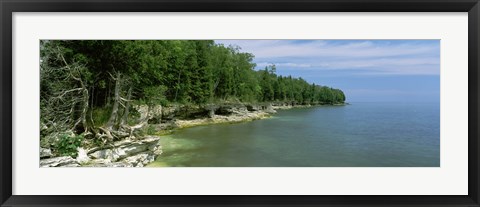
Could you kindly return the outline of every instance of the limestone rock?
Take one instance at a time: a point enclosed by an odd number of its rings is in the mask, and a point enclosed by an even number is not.
[[[76,160],[71,157],[67,156],[62,156],[64,157],[57,157],[45,159],[41,159],[40,162],[40,167],[63,167],[78,166],[78,164]]]
[[[107,164],[107,167],[132,167],[134,166],[128,163],[122,162],[117,162],[115,163]]]
[[[118,155],[119,158],[124,158],[128,156],[137,154],[141,152],[147,151],[149,145],[144,143],[138,142],[125,146],[123,146],[121,147],[116,149],[116,151],[114,151],[114,154]]]
[[[98,150],[87,155],[93,159],[98,159],[109,160],[113,163],[138,154],[143,153],[147,153],[155,155],[161,154],[162,152],[160,145],[160,137],[150,136],[138,141],[125,141],[117,142],[113,144],[114,148],[108,149]]]
[[[59,166],[60,167],[80,167],[81,165],[77,163],[72,163],[74,164],[70,164]]]
[[[102,164],[108,164],[112,163],[111,160],[107,159],[92,159],[89,163],[89,165]]]
[[[235,112],[235,108],[232,106],[223,106],[219,107],[216,111],[215,109],[215,114],[218,115],[230,115],[234,113]]]
[[[208,116],[209,118],[213,118],[215,115],[215,111],[213,110],[209,110],[208,112]]]
[[[175,115],[175,110],[176,112],[177,108],[176,106],[172,106],[168,107],[163,107],[162,110],[162,119],[167,120],[171,120],[173,119]]]
[[[109,144],[107,149],[96,147],[89,149],[77,148],[77,155],[76,159],[68,156],[62,157],[57,157],[40,160],[40,167],[77,167],[81,166],[92,167],[142,167],[154,161],[156,157],[162,153],[162,149],[160,143],[160,137],[156,136],[147,136],[140,140],[133,140],[127,139],[115,142]],[[40,148],[41,157],[51,156],[51,151],[45,148]]]
[[[211,111],[203,107],[195,106],[190,106],[186,105],[188,106],[183,106],[176,109],[175,112],[175,118],[182,119],[190,120],[195,119],[208,117],[210,112]]]
[[[166,122],[168,123],[153,124],[149,124],[149,127],[153,127],[155,130],[156,131],[161,131],[174,129],[175,127],[173,122]]]
[[[159,145],[155,145],[153,144],[149,146],[148,150],[154,154],[154,155],[158,155],[162,154],[163,150],[162,152],[162,148],[161,145],[157,144]]]
[[[266,107],[265,112],[270,113],[276,113],[276,111],[274,110],[272,105],[271,104],[267,104]]]
[[[113,158],[113,154],[111,149],[107,149],[103,150],[99,150],[92,153],[88,155],[90,156],[90,157],[94,159],[105,159],[112,160]]]
[[[146,120],[148,117],[148,106],[146,105],[134,105],[133,107],[140,115],[139,121]]]
[[[114,162],[120,159],[127,157],[129,155],[121,148],[116,148],[112,149],[109,149],[99,150],[93,153],[89,154],[89,158],[90,157],[94,159],[106,159],[112,161],[110,162]]]
[[[87,151],[84,149],[80,147],[78,147],[77,150],[77,156],[76,161],[81,164],[89,163],[90,159],[87,154]]]
[[[93,163],[89,165],[85,166],[86,167],[134,167],[133,165],[128,163],[122,162],[116,162],[112,163],[108,162],[100,163],[96,162],[98,163]]]
[[[155,124],[161,123],[162,117],[162,106],[160,105],[150,106],[148,117],[149,117],[148,123]]]
[[[43,158],[48,158],[53,156],[51,150],[46,148],[40,148],[40,156],[41,160]]]
[[[142,153],[129,157],[128,157],[121,161],[127,163],[128,163],[135,167],[142,167],[149,163],[153,162],[155,158],[155,155],[146,153]]]
[[[134,167],[132,164],[128,163],[121,161],[123,162],[111,162],[111,160],[105,159],[92,159],[89,163],[88,165],[84,165],[84,167]]]
[[[246,105],[247,110],[250,111],[258,111],[262,108],[258,105],[254,104],[250,104]]]

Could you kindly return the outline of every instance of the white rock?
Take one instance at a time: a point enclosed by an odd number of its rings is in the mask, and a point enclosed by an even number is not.
[[[137,154],[141,152],[147,151],[148,149],[148,144],[143,144],[145,143],[136,142],[138,143],[133,143],[129,145],[118,148],[120,152],[121,150],[124,156],[120,157],[121,158],[127,157],[128,156]]]
[[[46,158],[51,157],[53,156],[51,150],[49,149],[44,148],[40,148],[40,158]]]
[[[80,147],[78,147],[77,150],[77,154],[76,161],[81,164],[85,164],[89,162],[90,160],[90,159],[87,154],[87,151],[84,149]]]
[[[140,116],[139,120],[143,120],[147,119],[148,115],[148,106],[146,105],[136,105],[132,107],[140,114]]]
[[[41,159],[40,162],[40,167],[56,167],[67,166],[78,165],[77,161],[71,157],[67,156],[63,156],[65,157],[57,157],[45,159]]]
[[[84,167],[135,167],[132,164],[123,162],[115,162],[113,163],[107,162],[103,163],[93,163],[86,166]]]
[[[57,167],[79,167],[82,165],[75,163],[71,164],[70,164],[59,166]]]
[[[143,162],[144,165],[148,164],[154,161],[156,156],[154,155],[149,155]]]
[[[143,153],[142,154],[138,154],[130,157],[128,157],[121,161],[134,165],[132,166],[138,166],[140,163],[143,167],[143,162],[148,159],[149,154]]]
[[[112,144],[112,148],[108,149],[99,150],[95,151],[91,149],[84,152],[93,152],[91,153],[87,153],[88,157],[92,159],[87,166],[100,167],[102,166],[107,167],[112,167],[131,166],[135,167],[140,166],[144,166],[149,163],[154,161],[156,156],[162,153],[162,149],[160,143],[160,137],[154,136],[148,136],[141,140],[135,141],[122,141],[116,142]]]
[[[113,157],[112,154],[112,150],[110,149],[107,149],[103,150],[99,150],[94,152],[88,155],[92,158],[97,159],[111,159]]]
[[[155,105],[150,108],[149,117],[154,119],[161,120],[162,118],[162,106],[160,105]]]
[[[116,148],[112,149],[110,149],[100,150],[93,153],[89,154],[89,158],[90,157],[94,159],[106,159],[112,161],[110,162],[114,162],[122,158],[126,157],[126,154],[122,149]]]

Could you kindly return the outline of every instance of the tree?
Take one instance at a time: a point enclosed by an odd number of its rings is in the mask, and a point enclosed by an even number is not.
[[[132,135],[132,131],[142,125],[128,126],[128,120],[132,103],[143,103],[149,106],[173,103],[202,105],[218,101],[257,102],[288,101],[295,104],[335,104],[345,102],[345,94],[341,90],[309,83],[301,78],[277,75],[277,69],[274,64],[266,66],[263,70],[255,70],[254,54],[242,52],[240,47],[217,44],[211,40],[97,40],[67,41],[52,40],[40,42],[41,60],[40,64],[41,80],[41,122],[44,127],[59,131],[64,130],[72,130],[76,133],[93,134],[95,138],[112,140]],[[98,110],[105,111],[105,119],[95,120],[94,113]]]
[[[90,74],[84,66],[78,62],[69,62],[65,59],[65,55],[68,51],[67,49],[58,44],[54,41],[41,41],[41,62],[40,66],[41,80],[41,120],[46,126],[55,128],[59,130],[72,130],[82,132],[88,131],[87,114],[89,106],[89,94],[88,87]]]

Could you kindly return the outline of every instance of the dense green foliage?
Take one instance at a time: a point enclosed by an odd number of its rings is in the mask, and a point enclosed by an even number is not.
[[[77,147],[80,147],[84,138],[83,135],[73,135],[63,134],[62,136],[61,134],[58,144],[58,146],[56,146],[57,153],[61,155],[68,156],[76,157],[77,155]]]
[[[301,78],[286,77],[277,75],[275,66],[271,65],[262,70],[257,71],[253,62],[254,54],[240,52],[239,48],[217,44],[210,40],[174,40],[154,41],[150,40],[128,41],[86,40],[82,41],[41,41],[41,98],[43,122],[59,122],[58,117],[66,113],[62,122],[74,127],[93,122],[92,114],[106,108],[116,111],[115,103],[121,103],[125,109],[132,100],[150,105],[174,103],[187,104],[202,104],[223,101],[258,102],[272,102],[276,101],[291,102],[298,104],[330,104],[343,103],[346,95],[340,90],[308,83]],[[120,116],[111,116],[109,122],[118,121]]]

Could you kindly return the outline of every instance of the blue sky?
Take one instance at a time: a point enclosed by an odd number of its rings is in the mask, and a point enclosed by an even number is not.
[[[243,52],[253,53],[255,57],[254,61],[257,65],[257,69],[263,69],[266,65],[275,64],[279,75],[291,75],[295,77],[301,77],[312,83],[329,86],[341,89],[346,93],[347,102],[392,102],[439,102],[440,90],[440,40],[434,40],[215,40],[216,43],[239,46]]]

